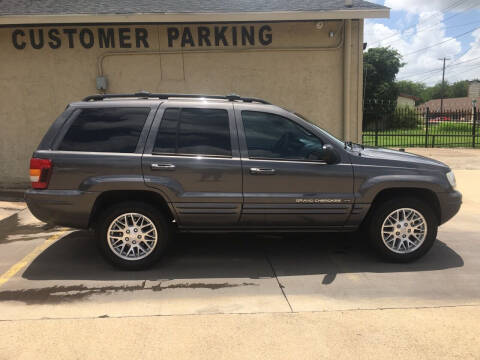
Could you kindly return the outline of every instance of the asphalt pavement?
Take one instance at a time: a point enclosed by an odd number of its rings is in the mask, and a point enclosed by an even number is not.
[[[332,234],[250,235],[181,235],[157,265],[146,271],[122,271],[114,268],[99,255],[91,232],[51,227],[36,220],[21,203],[0,203],[0,333],[9,334],[0,339],[0,358],[28,358],[39,351],[42,342],[52,341],[59,352],[45,352],[44,356],[61,358],[75,348],[75,358],[92,358],[92,350],[105,349],[91,331],[114,336],[107,343],[122,344],[107,354],[131,358],[133,350],[123,350],[125,337],[138,346],[148,339],[167,342],[156,353],[166,355],[177,353],[177,358],[245,358],[292,358],[303,349],[306,358],[341,356],[347,358],[376,357],[405,346],[403,357],[430,358],[447,357],[480,358],[480,222],[480,170],[459,168],[456,172],[458,185],[464,196],[464,204],[459,214],[451,221],[440,227],[436,244],[425,257],[411,264],[393,264],[380,261],[356,235]],[[379,352],[364,351],[360,357],[356,350],[368,344]],[[142,338],[141,332],[150,330],[165,337],[156,337],[151,334]],[[143,357],[155,357],[155,352],[141,351]],[[434,324],[445,327],[441,333],[431,328]],[[214,328],[217,332],[218,342],[209,337]],[[165,325],[174,332],[165,335]]]

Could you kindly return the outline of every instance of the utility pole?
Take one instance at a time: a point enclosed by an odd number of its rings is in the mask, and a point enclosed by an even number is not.
[[[444,80],[445,82],[445,73],[446,61],[451,59],[445,57],[444,58],[440,58],[439,60],[443,60],[443,66],[442,81],[441,94],[440,111],[441,117],[443,113],[443,107],[444,91],[445,85]]]

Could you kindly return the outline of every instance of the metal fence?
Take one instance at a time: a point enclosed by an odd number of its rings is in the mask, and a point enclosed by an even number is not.
[[[431,111],[427,108],[398,107],[394,104],[378,101],[367,101],[364,106],[363,119],[363,131],[362,140],[363,144],[384,147],[480,147],[480,127],[477,108],[472,106],[471,109],[459,111],[444,110],[440,112]]]

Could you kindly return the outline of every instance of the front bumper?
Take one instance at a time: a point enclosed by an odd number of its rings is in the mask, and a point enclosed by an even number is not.
[[[458,213],[462,203],[462,194],[457,191],[453,191],[446,193],[437,193],[438,198],[440,203],[441,214],[440,225],[446,222]]]
[[[87,228],[89,224],[90,215],[98,193],[67,190],[35,190],[31,189],[26,191],[25,196],[25,200],[30,211],[35,217],[44,222],[55,225],[78,228]]]

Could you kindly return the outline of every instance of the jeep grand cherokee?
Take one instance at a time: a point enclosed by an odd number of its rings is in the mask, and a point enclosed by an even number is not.
[[[37,218],[48,223],[76,228],[94,228],[102,252],[117,266],[132,269],[148,267],[159,257],[177,232],[241,232],[358,231],[367,234],[374,249],[384,258],[395,261],[409,261],[426,254],[436,239],[437,227],[458,213],[462,195],[455,190],[455,177],[447,165],[431,159],[398,151],[369,147],[341,141],[300,116],[263,100],[236,96],[213,96],[174,94],[152,94],[143,92],[134,94],[94,95],[69,105],[47,132],[31,159],[30,172],[32,187],[25,195],[29,208]]]

